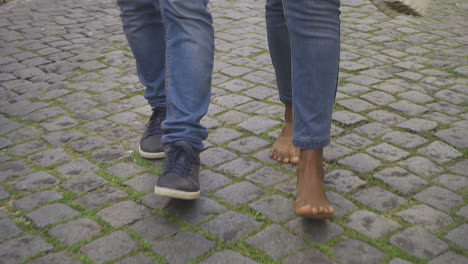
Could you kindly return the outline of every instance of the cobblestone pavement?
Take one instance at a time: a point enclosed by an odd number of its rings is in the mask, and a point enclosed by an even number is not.
[[[344,0],[342,4],[342,55],[339,90],[332,125],[333,143],[325,149],[328,196],[336,208],[336,216],[329,221],[315,222],[295,217],[291,211],[295,183],[294,166],[277,164],[268,158],[267,152],[280,128],[283,109],[278,98],[266,41],[263,1],[251,0],[234,1],[211,0],[216,32],[216,57],[211,107],[203,123],[212,131],[206,143],[210,147],[202,153],[203,170],[201,178],[203,198],[192,202],[170,200],[152,195],[152,189],[163,162],[145,160],[136,155],[135,148],[150,112],[135,73],[133,59],[122,32],[118,9],[112,0],[16,0],[0,6],[0,263],[225,263],[468,263],[468,79],[468,37],[467,0],[435,0],[431,17],[420,19],[388,19],[366,0]]]

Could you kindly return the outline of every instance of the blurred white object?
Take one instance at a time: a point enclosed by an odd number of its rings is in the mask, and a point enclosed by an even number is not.
[[[370,0],[377,8],[385,14],[390,17],[395,17],[401,15],[419,16],[423,16],[427,13],[431,0]]]

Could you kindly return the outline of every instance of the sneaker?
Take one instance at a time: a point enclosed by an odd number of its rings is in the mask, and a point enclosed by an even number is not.
[[[166,110],[164,107],[154,107],[152,115],[146,125],[144,133],[140,141],[139,148],[139,153],[141,157],[149,159],[159,159],[165,156],[164,150],[162,142],[162,137],[163,133],[162,130],[161,125],[165,118]]]
[[[155,194],[175,198],[189,200],[200,198],[199,174],[200,164],[199,153],[195,152],[188,143],[181,141],[179,142],[171,143],[166,146],[166,156],[164,173],[159,177],[154,190]]]

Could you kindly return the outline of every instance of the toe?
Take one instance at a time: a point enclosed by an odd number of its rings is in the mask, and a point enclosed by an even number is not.
[[[299,162],[299,157],[298,156],[294,156],[292,157],[290,162],[293,164],[298,164]]]

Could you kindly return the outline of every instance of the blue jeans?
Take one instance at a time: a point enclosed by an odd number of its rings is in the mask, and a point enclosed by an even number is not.
[[[146,88],[144,96],[152,107],[166,107],[166,118],[162,125],[164,133],[163,143],[167,144],[178,141],[187,141],[197,152],[203,148],[202,142],[208,135],[207,129],[200,124],[200,120],[207,113],[211,91],[211,79],[214,57],[214,30],[212,24],[212,18],[207,8],[208,0],[117,0],[118,5],[120,6],[124,32],[135,57],[139,79]]]
[[[331,116],[335,98],[338,78],[340,50],[340,39],[339,0],[267,0],[266,7],[266,18],[269,47],[273,65],[276,73],[277,83],[281,101],[287,106],[292,106],[293,112],[293,145],[302,149],[318,149],[322,148],[330,143]]]

